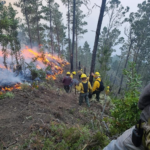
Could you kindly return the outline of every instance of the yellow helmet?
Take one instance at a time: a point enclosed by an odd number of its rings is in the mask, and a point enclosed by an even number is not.
[[[70,75],[70,72],[67,72],[66,75]]]
[[[82,72],[82,69],[81,70]]]
[[[108,89],[111,87],[107,86]]]
[[[76,75],[76,71],[75,71],[71,73],[74,75]]]
[[[86,74],[83,74],[82,73],[81,78],[87,78]]]
[[[100,73],[99,72],[95,72],[95,76],[100,76]]]

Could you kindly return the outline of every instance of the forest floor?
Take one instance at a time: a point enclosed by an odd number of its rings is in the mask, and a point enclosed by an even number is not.
[[[24,143],[26,139],[31,139],[31,134],[36,131],[40,132],[44,137],[48,137],[49,127],[50,124],[64,124],[68,127],[77,126],[83,125],[82,126],[91,125],[91,120],[95,117],[99,118],[102,111],[102,104],[95,101],[94,100],[90,102],[91,107],[89,109],[84,101],[83,106],[79,106],[78,102],[78,98],[79,94],[77,91],[76,95],[74,88],[71,93],[67,94],[63,89],[63,86],[61,82],[62,77],[61,77],[54,82],[44,83],[40,84],[38,89],[31,90],[30,88],[26,89],[18,90],[14,90],[12,91],[15,96],[13,99],[7,98],[0,100],[0,150],[7,149],[19,150],[22,149],[35,150],[42,149],[39,144],[38,147],[34,142],[34,146],[28,143]],[[106,107],[104,116],[109,114],[109,107]],[[102,98],[101,101],[105,101]]]

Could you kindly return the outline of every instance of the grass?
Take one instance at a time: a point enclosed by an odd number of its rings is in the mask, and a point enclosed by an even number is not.
[[[6,92],[4,95],[5,98],[8,98],[13,99],[14,98],[14,94],[11,92]]]
[[[85,146],[86,144],[86,148],[84,150],[90,149],[91,150],[96,150],[100,148],[102,149],[104,147],[109,143],[109,140],[107,136],[102,133],[98,131],[96,131],[92,133],[88,126],[77,125],[75,126],[70,126],[70,127],[64,124],[58,124],[54,122],[52,122],[47,132],[49,132],[49,136],[47,137],[44,136],[37,130],[36,134],[31,134],[30,139],[26,140],[22,147],[23,150],[27,148],[28,147],[39,150],[78,150],[76,149],[82,150]],[[44,128],[43,131],[45,130]]]

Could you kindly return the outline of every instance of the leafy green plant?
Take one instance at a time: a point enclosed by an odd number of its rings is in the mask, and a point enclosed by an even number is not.
[[[112,124],[114,128],[117,128],[119,133],[124,131],[132,126],[136,124],[139,119],[140,114],[140,110],[139,110],[137,105],[139,98],[139,94],[140,94],[138,90],[141,85],[141,80],[140,76],[136,73],[135,66],[135,64],[133,63],[129,63],[129,68],[128,70],[124,70],[124,73],[127,78],[128,89],[125,93],[125,96],[121,99],[113,100],[114,105],[115,103],[115,108],[111,110],[112,117],[114,117],[115,118],[111,120],[111,124]],[[114,131],[112,127],[111,129],[113,131]]]
[[[6,92],[4,95],[4,97],[12,99],[13,97],[14,99],[14,94],[11,92]]]
[[[0,99],[4,99],[4,93],[0,92]]]

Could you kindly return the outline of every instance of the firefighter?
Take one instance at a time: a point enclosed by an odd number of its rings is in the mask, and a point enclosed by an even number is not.
[[[90,82],[87,81],[87,77],[86,74],[82,74],[81,77],[82,82],[78,84],[80,85],[75,87],[77,88],[76,89],[80,92],[79,100],[79,104],[80,106],[83,102],[84,97],[86,102],[88,106],[89,108],[90,106],[89,101],[89,97],[88,96],[90,91],[91,93],[92,89]]]
[[[71,73],[70,77],[73,79],[74,75],[76,75],[76,71],[75,71]]]
[[[93,93],[92,92],[93,95],[96,94],[96,99],[99,103],[100,96],[100,92],[104,90],[104,87],[100,77],[100,73],[98,72],[97,72],[93,75],[95,79],[95,80],[92,91]]]
[[[110,87],[108,85],[105,92],[106,95],[109,95],[110,91]]]
[[[83,72],[81,68],[78,72],[79,76],[79,81],[81,78],[81,74],[82,76]]]
[[[72,83],[72,80],[70,76],[70,72],[67,72],[65,77],[64,78],[62,82],[63,82],[65,91],[67,92],[65,93],[69,93],[70,87],[69,85]]]
[[[72,87],[74,83],[74,75],[76,75],[76,74],[75,70],[74,72],[72,72],[70,76],[72,80],[72,83],[70,85],[70,93],[72,91]]]

